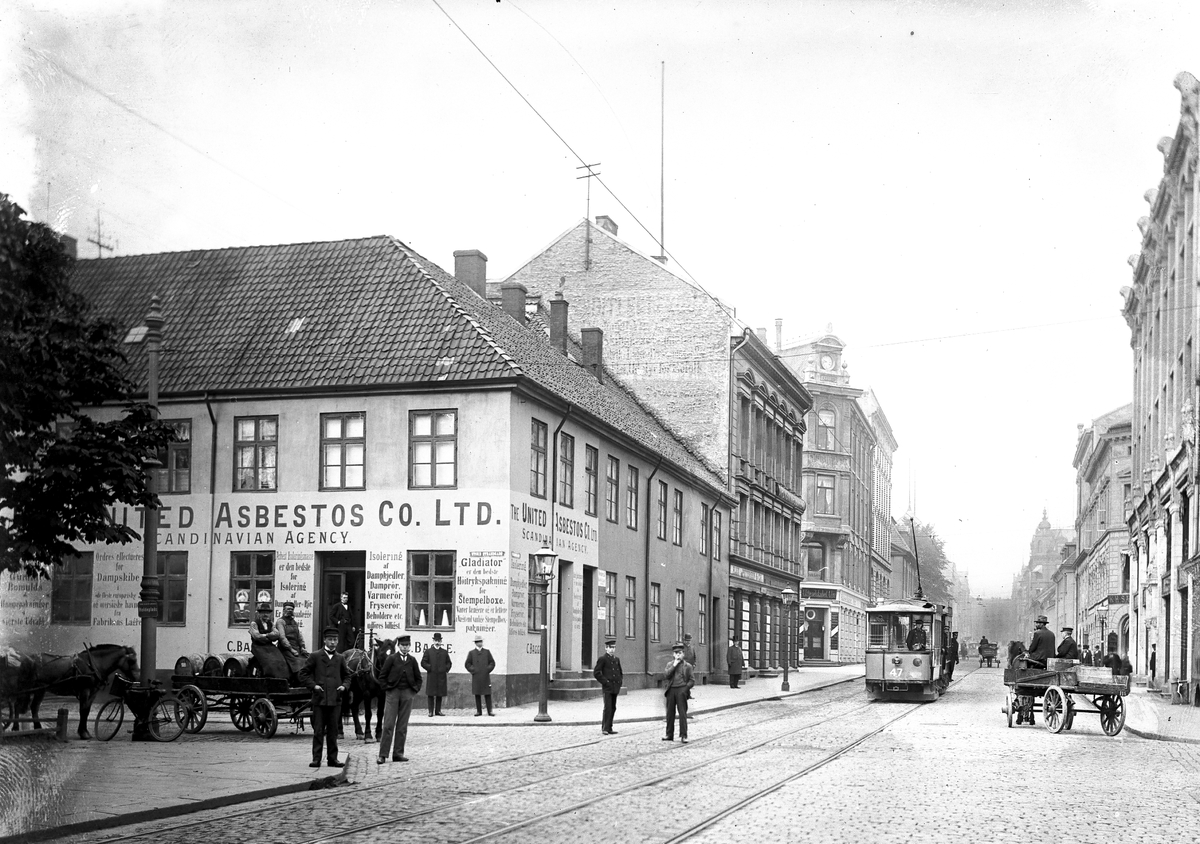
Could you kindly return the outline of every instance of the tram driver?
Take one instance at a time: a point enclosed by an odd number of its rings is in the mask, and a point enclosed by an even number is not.
[[[927,649],[928,645],[928,637],[925,628],[925,622],[923,618],[919,617],[915,617],[906,639],[906,645],[910,651],[921,650]]]

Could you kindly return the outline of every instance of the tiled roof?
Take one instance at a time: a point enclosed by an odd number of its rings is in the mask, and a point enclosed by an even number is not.
[[[614,380],[600,383],[589,371],[552,349],[541,331],[524,328],[444,270],[389,236],[356,240],[167,253],[77,261],[72,284],[93,302],[99,314],[126,330],[144,323],[152,293],[161,296],[165,322],[160,370],[160,395],[291,391],[314,388],[349,389],[526,379],[720,490],[719,475],[697,457]],[[146,344],[126,345],[130,377],[146,389]]]

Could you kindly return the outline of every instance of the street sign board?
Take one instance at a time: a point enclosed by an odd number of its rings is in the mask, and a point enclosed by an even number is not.
[[[159,606],[157,601],[138,601],[138,615],[142,618],[156,618],[159,614]]]

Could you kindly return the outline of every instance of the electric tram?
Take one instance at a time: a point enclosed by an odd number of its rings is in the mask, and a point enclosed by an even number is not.
[[[873,700],[889,700],[929,701],[936,700],[948,685],[944,660],[950,644],[952,628],[952,608],[919,598],[894,600],[867,609],[868,636],[865,677],[868,696]]]

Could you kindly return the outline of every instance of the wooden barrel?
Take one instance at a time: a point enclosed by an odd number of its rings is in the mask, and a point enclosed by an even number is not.
[[[224,666],[224,661],[218,656],[214,654],[210,654],[205,657],[202,668],[201,674],[205,676],[219,676],[223,674]]]
[[[195,676],[202,673],[206,655],[198,653],[184,655],[179,657],[175,663],[174,670],[174,675]]]
[[[251,676],[249,668],[251,657],[249,654],[236,654],[227,656],[223,664],[223,672],[224,676],[233,677],[240,677]]]

